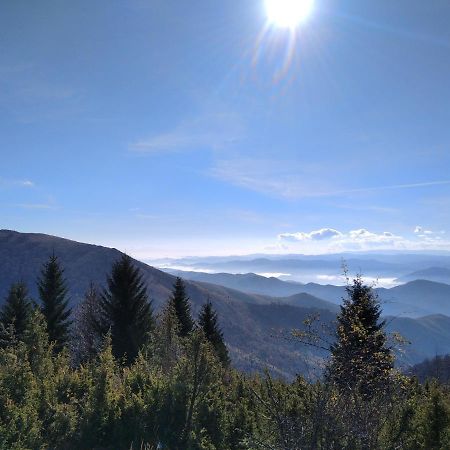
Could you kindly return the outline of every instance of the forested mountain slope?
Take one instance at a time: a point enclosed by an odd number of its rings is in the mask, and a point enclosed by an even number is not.
[[[294,328],[302,328],[304,319],[319,313],[322,321],[328,324],[333,322],[343,290],[339,287],[318,287],[317,292],[326,296],[305,293],[287,297],[275,297],[247,293],[213,284],[187,281],[187,290],[192,302],[194,315],[209,297],[219,314],[221,324],[234,364],[243,370],[260,370],[266,366],[271,367],[274,372],[290,377],[307,370],[307,363],[315,363],[323,354],[290,338],[290,331]],[[52,253],[57,255],[65,269],[72,306],[76,306],[91,281],[102,287],[113,263],[122,255],[118,250],[94,245],[80,243],[48,235],[19,233],[2,229],[0,233],[0,297],[2,302],[11,283],[21,279],[28,284],[33,297],[37,298],[35,283],[42,265]],[[403,362],[414,363],[439,353],[447,353],[450,349],[450,318],[443,316],[432,316],[417,320],[397,317],[389,326],[390,331],[399,331],[412,343],[407,350]],[[175,277],[135,260],[142,272],[157,311],[169,296]]]

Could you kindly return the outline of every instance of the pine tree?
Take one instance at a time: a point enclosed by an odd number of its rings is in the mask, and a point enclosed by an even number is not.
[[[224,366],[228,366],[230,362],[228,351],[224,342],[223,335],[218,323],[218,317],[216,312],[213,308],[211,301],[209,299],[203,306],[199,315],[199,326],[203,331],[207,340],[209,341],[214,349],[216,355]]]
[[[194,330],[194,322],[192,318],[189,297],[187,296],[184,281],[178,276],[175,283],[173,287],[172,295],[169,301],[175,312],[177,316],[179,323],[179,331],[180,337],[185,337]]]
[[[18,340],[22,340],[25,331],[29,321],[32,309],[32,303],[28,296],[28,289],[24,283],[12,284],[0,314],[0,321],[6,329],[13,328],[15,338]]]
[[[104,335],[110,330],[114,357],[123,360],[127,364],[133,362],[142,346],[147,342],[154,323],[153,313],[148,297],[146,287],[138,268],[134,267],[131,258],[124,254],[121,259],[113,265],[111,274],[107,280],[107,287],[102,294],[100,304],[100,311],[101,319],[98,327]]]
[[[371,396],[374,389],[378,387],[383,388],[390,377],[393,366],[393,357],[391,349],[387,347],[387,337],[384,331],[385,322],[380,320],[381,308],[375,293],[371,287],[364,284],[362,279],[359,275],[347,289],[348,298],[344,301],[337,319],[337,342],[331,346],[332,359],[328,371],[328,379],[334,382],[341,388],[353,389],[357,388],[365,396]]]
[[[39,295],[41,302],[41,310],[45,318],[50,342],[55,342],[54,348],[55,352],[61,351],[68,341],[71,323],[70,319],[71,311],[68,305],[69,301],[67,295],[68,291],[65,280],[63,276],[64,272],[60,265],[57,257],[53,255],[49,258],[48,262],[44,264],[38,284]]]

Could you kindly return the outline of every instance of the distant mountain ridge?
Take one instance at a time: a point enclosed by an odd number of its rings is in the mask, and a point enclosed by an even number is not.
[[[213,273],[213,274],[201,272],[184,271],[173,269],[162,269],[166,272],[176,276],[180,276],[186,279],[193,281],[207,282],[221,285],[246,292],[277,297],[294,295],[300,292],[301,283],[287,282],[274,277],[267,277],[251,273],[241,274],[219,273]]]
[[[324,355],[310,348],[304,348],[292,339],[286,339],[292,328],[301,328],[305,319],[318,313],[325,323],[333,323],[340,299],[332,296],[343,291],[341,287],[325,287],[321,294],[326,293],[332,301],[307,291],[290,296],[271,296],[244,292],[211,283],[187,281],[187,292],[191,298],[194,316],[205,301],[210,298],[219,314],[220,321],[234,363],[238,368],[249,371],[269,367],[277,374],[291,378],[297,373],[305,373],[307,363],[319,359]],[[48,235],[0,230],[0,303],[2,302],[11,283],[22,280],[27,283],[33,296],[37,297],[35,283],[42,265],[53,252],[57,255],[65,269],[72,306],[77,304],[91,281],[103,286],[112,264],[123,254],[116,249],[81,243]],[[405,363],[414,363],[435,355],[437,349],[441,353],[448,353],[450,349],[450,317],[432,316],[417,320],[402,318],[395,319],[390,325],[391,331],[403,329],[406,338],[412,341],[414,345],[406,352]],[[134,261],[142,273],[157,311],[169,296],[175,277],[138,261]],[[307,285],[301,289],[309,289]]]
[[[253,274],[240,274],[189,272],[185,272],[178,270],[169,271],[187,279],[197,281],[207,281],[214,284],[218,284],[245,292],[281,297],[304,293],[337,305],[341,303],[342,298],[346,296],[346,286],[325,285],[314,283],[308,283],[304,284],[288,282],[275,278],[268,278]],[[376,289],[382,303],[385,315],[403,316],[416,318],[432,314],[441,314],[450,315],[450,285],[423,280],[416,280],[389,289],[383,288]]]
[[[283,280],[309,282],[320,282],[328,277],[334,278],[342,272],[343,261],[351,273],[361,273],[368,277],[392,282],[415,272],[420,271],[433,267],[438,267],[450,270],[450,252],[425,253],[421,252],[414,253],[408,252],[404,253],[386,252],[381,253],[371,252],[355,252],[338,254],[320,255],[256,255],[220,257],[194,257],[175,259],[169,259],[150,261],[151,264],[160,267],[174,267],[180,270],[213,273],[254,273],[258,274],[277,273],[284,273]],[[431,279],[431,281],[446,281],[437,279]],[[407,279],[402,282],[413,281],[413,279]]]
[[[430,267],[430,268],[417,271],[403,276],[398,278],[398,281],[403,282],[407,282],[417,280],[424,280],[437,282],[441,283],[450,284],[450,269],[442,267]]]

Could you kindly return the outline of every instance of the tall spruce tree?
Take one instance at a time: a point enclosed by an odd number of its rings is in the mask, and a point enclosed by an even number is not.
[[[393,355],[391,350],[387,345],[387,337],[384,330],[385,322],[380,320],[381,308],[378,300],[372,288],[364,284],[363,279],[359,275],[347,289],[348,296],[344,301],[337,319],[337,341],[331,347],[332,358],[328,371],[328,379],[335,383],[341,388],[352,390],[358,389],[364,396],[371,396],[377,388],[383,389],[390,377],[393,366]]]
[[[5,329],[13,328],[14,337],[18,340],[22,340],[29,321],[32,310],[32,301],[29,299],[27,286],[21,282],[12,285],[7,296],[0,314],[0,321],[3,325]]]
[[[43,267],[38,282],[38,289],[41,302],[41,310],[45,318],[50,343],[54,341],[54,348],[55,352],[60,352],[67,343],[69,338],[71,322],[70,318],[71,312],[69,307],[68,292],[63,270],[56,256],[52,255]]]
[[[208,301],[203,305],[199,315],[199,319],[198,322],[199,326],[203,331],[207,340],[211,343],[215,353],[224,366],[228,366],[230,362],[228,351],[223,338],[223,334],[219,326],[217,314],[213,307],[209,298]]]
[[[114,357],[123,360],[127,365],[133,362],[142,346],[147,342],[154,323],[153,311],[147,293],[147,289],[138,268],[134,266],[129,256],[123,255],[121,259],[113,264],[111,275],[107,278],[107,288],[103,291],[100,301],[100,315],[99,328],[104,335],[109,332],[111,333],[111,341]]]
[[[187,295],[184,281],[178,276],[175,283],[173,287],[172,295],[169,300],[170,305],[174,310],[178,319],[179,323],[179,333],[180,337],[185,337],[190,334],[193,330],[195,325],[191,313],[190,301]]]

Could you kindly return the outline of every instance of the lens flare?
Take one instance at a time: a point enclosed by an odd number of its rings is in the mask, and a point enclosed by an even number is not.
[[[276,26],[286,28],[294,28],[307,19],[311,13],[314,5],[314,0],[266,0],[265,4],[267,16],[270,23]]]

